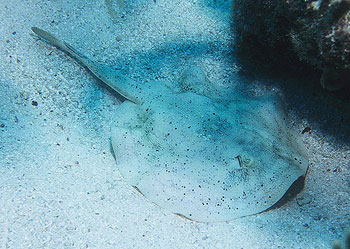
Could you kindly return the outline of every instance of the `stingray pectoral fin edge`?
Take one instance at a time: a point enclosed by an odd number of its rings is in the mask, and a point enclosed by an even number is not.
[[[134,93],[134,89],[136,88],[137,84],[133,81],[112,68],[101,64],[91,60],[79,52],[74,48],[65,42],[57,38],[53,35],[48,32],[36,27],[31,27],[31,30],[41,39],[58,48],[72,57],[78,61],[86,67],[98,78],[128,100],[137,104],[141,102],[138,98]]]

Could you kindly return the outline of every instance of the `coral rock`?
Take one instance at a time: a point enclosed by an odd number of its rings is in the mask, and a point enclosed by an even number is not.
[[[256,58],[292,69],[308,68],[318,70],[322,72],[321,83],[323,87],[329,90],[337,90],[345,86],[350,84],[349,76],[350,76],[350,0],[317,0],[319,1],[275,0],[258,1],[250,0],[235,0],[232,7],[233,21],[233,31],[235,32],[236,42],[239,54]]]

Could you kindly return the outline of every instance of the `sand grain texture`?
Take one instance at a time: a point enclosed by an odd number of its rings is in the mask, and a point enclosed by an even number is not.
[[[231,55],[231,42],[229,20],[229,3],[217,1],[177,0],[173,1],[163,0],[152,1],[140,0],[125,5],[125,14],[117,25],[108,15],[103,1],[37,1],[5,0],[0,3],[0,15],[2,40],[0,51],[0,248],[286,248],[329,248],[333,240],[343,235],[343,229],[350,224],[350,178],[349,105],[328,95],[317,86],[291,83],[294,79],[247,81],[236,74],[238,67]],[[138,82],[159,79],[174,80],[190,64],[200,64],[208,73],[208,77],[222,85],[233,85],[248,84],[258,92],[277,89],[283,96],[287,112],[292,119],[293,126],[299,131],[309,153],[310,166],[305,188],[299,196],[282,207],[262,214],[225,223],[211,224],[195,223],[176,216],[154,205],[125,183],[118,171],[108,143],[113,114],[122,100],[109,89],[102,86],[74,60],[48,45],[37,42],[30,35],[32,26],[40,27],[62,37],[90,57],[119,69]],[[301,134],[304,127],[311,127],[311,131]]]

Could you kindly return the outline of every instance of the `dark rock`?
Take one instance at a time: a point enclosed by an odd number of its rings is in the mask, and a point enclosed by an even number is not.
[[[319,71],[320,80],[323,87],[329,90],[337,90],[350,84],[350,0],[320,0],[316,1],[306,0],[234,0],[232,8],[233,20],[233,30],[235,34],[237,52],[240,58],[248,65],[253,63],[255,68],[258,60],[263,68],[267,65],[284,70],[294,70],[304,72]]]

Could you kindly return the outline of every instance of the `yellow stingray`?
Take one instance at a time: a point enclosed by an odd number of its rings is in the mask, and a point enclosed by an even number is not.
[[[305,149],[299,139],[289,127],[279,101],[275,96],[249,97],[236,94],[232,98],[220,97],[218,90],[196,66],[186,71],[179,81],[167,83],[152,82],[145,84],[138,84],[110,67],[93,61],[79,53],[69,45],[41,29],[33,27],[33,32],[43,39],[67,53],[82,63],[96,76],[127,99],[115,110],[115,123],[112,129],[112,143],[118,168],[128,183],[136,188],[147,198],[172,212],[196,221],[211,222],[225,221],[240,217],[259,213],[273,206],[299,177],[306,175],[308,161]]]

